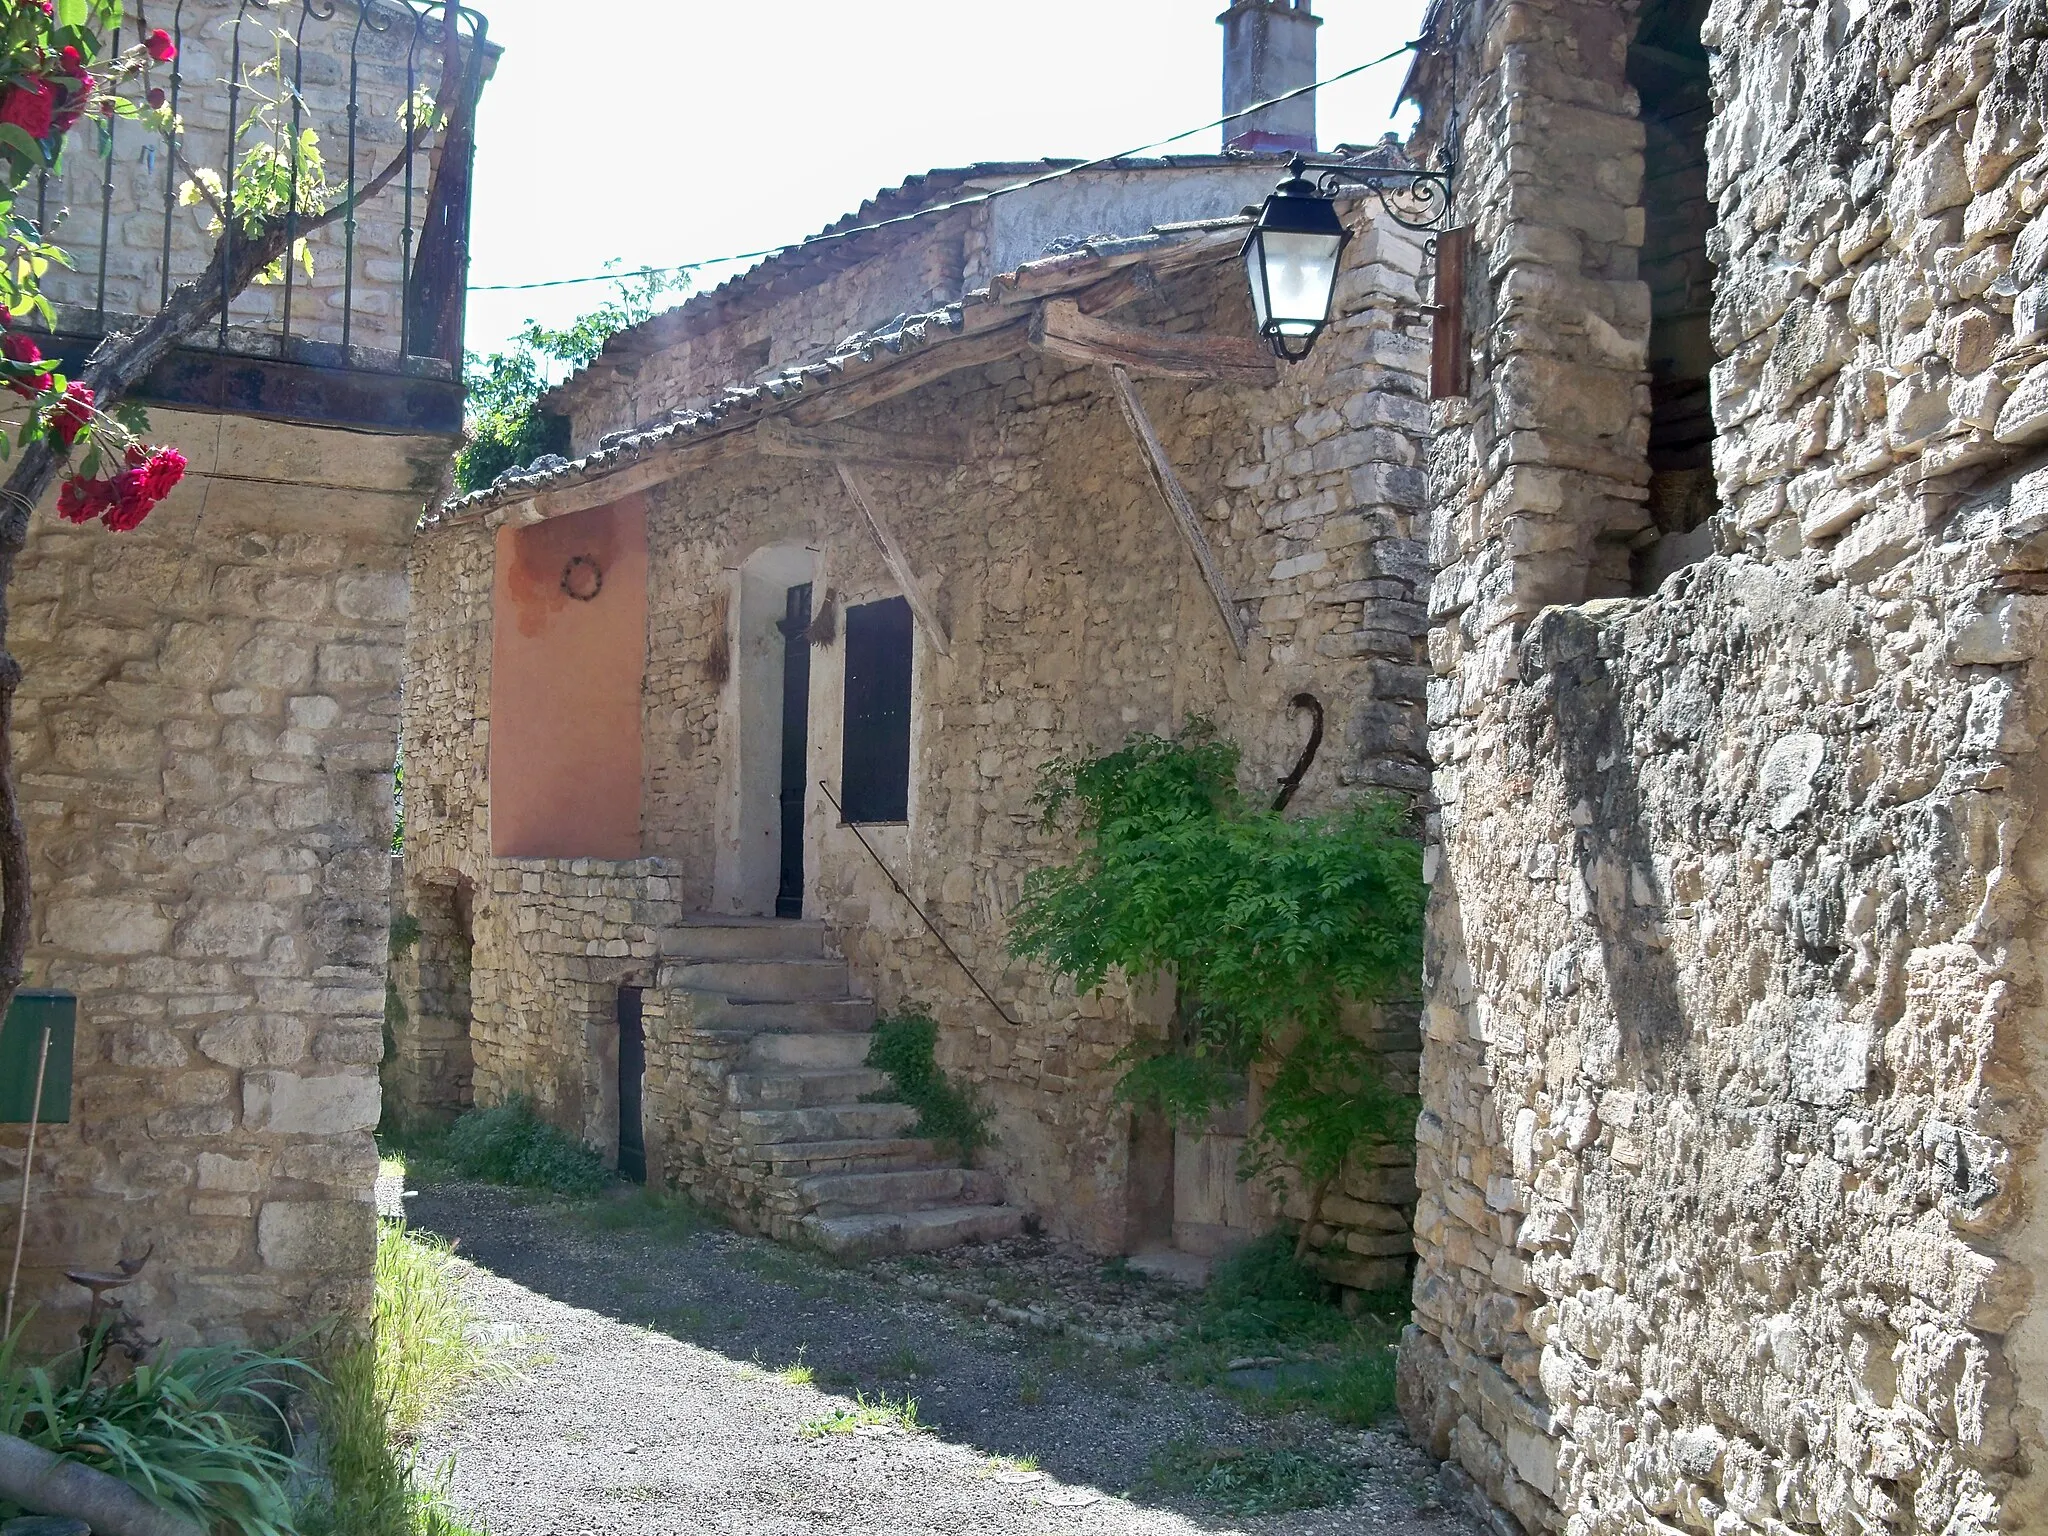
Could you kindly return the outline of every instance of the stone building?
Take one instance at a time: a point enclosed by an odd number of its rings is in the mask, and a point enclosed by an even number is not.
[[[55,1344],[77,1328],[87,1297],[62,1272],[149,1258],[122,1298],[146,1334],[173,1340],[295,1334],[327,1314],[362,1314],[369,1304],[392,810],[407,551],[419,513],[440,495],[462,424],[459,349],[469,149],[420,150],[408,178],[311,242],[315,271],[236,303],[229,325],[177,348],[139,390],[156,437],[189,456],[188,479],[138,530],[120,536],[38,515],[10,593],[12,646],[24,669],[13,740],[37,902],[28,988],[68,998],[76,1033],[56,1046],[69,1089],[38,1137],[20,1308],[38,1307],[38,1336]],[[104,141],[81,129],[39,201],[78,259],[75,272],[52,274],[62,330],[46,347],[76,360],[204,266],[213,246],[205,209],[177,208],[166,146],[125,120]],[[372,25],[290,6],[284,58],[304,79],[304,122],[331,144],[356,111],[362,162],[380,166],[404,148],[400,115],[410,84],[439,79],[439,8],[372,1]],[[218,165],[226,142],[237,4],[191,0],[178,8],[180,153],[192,165]],[[26,1125],[0,1124],[0,1175],[18,1191]],[[472,42],[463,61],[464,90],[477,90],[491,54]],[[274,52],[248,13],[242,69]],[[12,1049],[6,1071],[33,1074],[34,1052]],[[13,1197],[0,1228],[13,1250]]]
[[[2048,449],[2048,13],[2027,0],[1439,0],[1410,89],[1425,109],[1419,145],[1456,158],[1458,215],[1469,225],[1470,398],[1440,406],[1431,464],[1430,738],[1436,806],[1418,1178],[1416,1321],[1402,1352],[1403,1407],[1417,1435],[1530,1532],[2033,1532],[2048,1526],[2048,1326],[2041,1184],[2044,638]]]
[[[1076,996],[1007,956],[1007,917],[1026,873],[1063,855],[1032,803],[1040,768],[1059,752],[1101,751],[1204,712],[1244,747],[1247,786],[1269,799],[1310,735],[1297,693],[1325,700],[1328,736],[1296,804],[1422,787],[1420,440],[1426,428],[1420,241],[1356,204],[1336,323],[1313,363],[1281,375],[1254,332],[1241,262],[1242,205],[1269,192],[1283,161],[1267,154],[1104,166],[963,207],[961,196],[1055,166],[940,172],[860,210],[860,227],[924,206],[931,214],[844,239],[834,232],[623,336],[556,396],[581,458],[519,475],[442,510],[413,559],[404,899],[423,936],[399,980],[408,1015],[389,1080],[397,1104],[429,1113],[526,1094],[545,1116],[651,1179],[685,1188],[756,1228],[847,1247],[921,1246],[1015,1230],[1024,1216],[1099,1251],[1211,1254],[1272,1222],[1267,1192],[1237,1178],[1243,1111],[1198,1134],[1153,1123],[1115,1100],[1119,1052],[1162,1025],[1154,999]],[[972,1171],[907,1134],[913,1111],[868,1100],[887,1080],[861,1066],[873,1018],[909,1007],[938,1018],[940,1063],[983,1097],[997,1138]],[[1329,1205],[1326,1262],[1345,1284],[1376,1287],[1406,1278],[1410,1176],[1402,1160],[1355,1169]],[[1412,1062],[1413,1034],[1389,1025],[1383,1042],[1398,1071]],[[1305,5],[1256,6],[1276,25],[1314,26]],[[1172,207],[1222,215],[1146,228]]]

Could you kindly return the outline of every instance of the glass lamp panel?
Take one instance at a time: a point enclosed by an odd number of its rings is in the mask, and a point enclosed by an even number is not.
[[[1271,311],[1271,323],[1285,336],[1306,336],[1326,323],[1333,295],[1339,254],[1343,241],[1341,235],[1285,232],[1269,230],[1263,233],[1264,265]]]
[[[1244,254],[1247,275],[1257,330],[1263,334],[1270,317],[1268,291],[1265,273],[1263,234],[1256,234],[1247,244]]]

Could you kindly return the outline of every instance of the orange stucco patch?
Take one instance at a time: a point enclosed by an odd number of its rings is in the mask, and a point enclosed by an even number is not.
[[[496,856],[632,858],[640,854],[642,765],[641,704],[645,661],[647,549],[644,499],[636,497],[521,529],[501,528],[496,535],[490,769],[491,843]]]

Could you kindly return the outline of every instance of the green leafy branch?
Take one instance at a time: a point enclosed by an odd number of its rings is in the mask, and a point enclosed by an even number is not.
[[[1295,1170],[1310,1190],[1303,1242],[1345,1160],[1369,1145],[1405,1139],[1413,1102],[1388,1085],[1374,1056],[1345,1028],[1345,1006],[1412,995],[1418,986],[1424,894],[1420,851],[1406,806],[1382,796],[1330,816],[1291,819],[1249,807],[1237,788],[1238,748],[1195,717],[1175,738],[1135,733],[1114,753],[1056,758],[1042,770],[1038,799],[1048,828],[1070,827],[1079,847],[1074,863],[1032,871],[1012,923],[1011,947],[1018,955],[1043,960],[1085,992],[1099,989],[1115,971],[1132,978],[1169,973],[1177,985],[1174,1027],[1165,1045],[1126,1050],[1119,1096],[1196,1124],[1241,1093],[1254,1068],[1271,1075],[1244,1171]]]

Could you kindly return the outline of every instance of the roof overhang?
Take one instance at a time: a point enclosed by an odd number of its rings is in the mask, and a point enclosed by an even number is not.
[[[450,502],[423,522],[428,527],[475,523],[522,526],[610,503],[704,465],[755,450],[755,427],[778,418],[802,429],[823,426],[961,372],[1025,353],[1037,346],[1072,357],[1116,339],[1097,336],[1068,313],[1100,313],[1136,296],[1152,277],[1236,258],[1251,220],[1236,218],[1161,227],[1143,236],[1096,242],[1082,249],[1025,264],[957,304],[846,340],[828,356],[756,385],[733,386],[705,410],[683,412],[645,430],[612,435],[599,451],[554,470],[508,477],[498,484]],[[1256,340],[1248,336],[1207,341],[1217,360],[1209,376],[1244,380],[1272,375],[1258,369]],[[1148,361],[1141,353],[1116,359],[1135,370],[1190,376],[1166,357]],[[1047,301],[1063,301],[1050,321]]]

